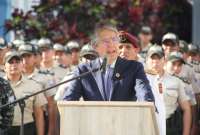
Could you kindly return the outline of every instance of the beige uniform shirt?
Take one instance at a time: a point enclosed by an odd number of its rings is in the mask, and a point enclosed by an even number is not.
[[[31,80],[25,79],[27,78],[22,77],[22,79],[16,83],[10,83],[12,88],[13,88],[15,95],[17,99],[24,97],[25,95],[29,95],[41,90],[41,85]],[[39,94],[39,95],[31,97],[26,100],[25,101],[26,105],[24,111],[24,122],[25,124],[30,123],[34,121],[33,118],[32,113],[33,115],[33,107],[39,107],[44,105],[47,104],[47,101],[44,95],[45,94]],[[13,126],[20,126],[21,124],[21,113],[19,105],[17,104],[14,109],[14,113]]]
[[[69,71],[66,69],[59,66],[54,66],[50,68],[46,68],[42,67],[39,69],[42,71],[48,71],[53,77],[54,75],[54,79],[55,79],[57,83],[61,81],[63,78],[64,80],[64,78],[68,73]]]
[[[184,101],[189,100],[189,98],[186,94],[184,89],[185,89],[184,83],[179,79],[175,77],[170,75],[167,73],[165,73],[162,77],[158,78],[160,77],[157,78],[157,83],[161,83],[162,85],[164,101],[166,110],[166,119],[168,119],[176,110],[178,106],[178,102],[180,102]]]
[[[149,83],[151,87],[153,95],[154,95],[155,101],[155,105],[157,109],[158,113],[156,113],[156,119],[158,124],[160,135],[166,135],[166,111],[164,102],[163,93],[160,93],[159,90],[159,86],[157,80],[157,75],[149,73],[150,72],[146,72],[147,79],[149,80]]]
[[[43,73],[36,69],[35,69],[33,73],[32,74],[27,76],[25,75],[23,76],[29,79],[34,81],[42,86],[42,89],[46,89],[56,84],[56,82],[53,77],[52,75]],[[56,88],[52,88],[54,89],[51,89],[45,92],[44,93],[46,97],[53,96],[56,94]]]
[[[194,70],[193,67],[190,66],[186,64],[182,66],[182,69],[178,76],[182,77],[182,79],[183,77],[185,81],[186,80],[191,83],[193,92],[196,93],[200,93],[200,87],[199,87],[197,75]]]

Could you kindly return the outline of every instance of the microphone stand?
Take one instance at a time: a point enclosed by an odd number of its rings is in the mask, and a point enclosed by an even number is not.
[[[78,79],[82,79],[81,78],[86,76],[87,75],[92,74],[90,73],[96,72],[100,70],[103,70],[101,69],[105,67],[102,67],[106,65],[102,64],[100,67],[100,68],[93,69],[89,71],[83,73],[78,76],[76,76],[72,78],[65,81],[59,83],[55,85],[42,90],[34,93],[30,95],[27,95],[21,98],[15,100],[15,101],[5,104],[1,106],[0,105],[0,109],[1,109],[8,106],[18,103],[19,103],[19,104],[21,111],[21,118],[22,116],[21,120],[20,135],[24,135],[24,116],[25,100],[27,100],[29,98],[44,92],[56,87],[57,87],[68,82]],[[104,61],[106,60],[104,60],[103,63],[105,63]]]

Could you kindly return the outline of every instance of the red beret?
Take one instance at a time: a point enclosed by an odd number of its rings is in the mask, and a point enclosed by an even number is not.
[[[133,36],[133,35],[129,33],[124,31],[120,31],[120,36],[119,34],[120,38],[120,43],[129,43],[131,44],[136,48],[140,47],[139,46],[139,41],[136,36]]]

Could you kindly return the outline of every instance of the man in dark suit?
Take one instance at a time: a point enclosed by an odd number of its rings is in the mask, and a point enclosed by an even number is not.
[[[118,52],[119,38],[117,29],[113,27],[109,26],[103,26],[96,29],[95,34],[95,42],[96,40],[95,49],[99,53],[100,57],[90,63],[87,63],[79,65],[73,74],[76,76],[101,66],[103,61],[101,57],[107,57],[107,65],[105,71],[100,71],[87,75],[80,79],[71,82],[65,90],[64,96],[64,100],[78,100],[82,96],[84,100],[89,101],[137,101],[135,100],[144,101],[155,101],[148,81],[144,72],[142,64],[138,62],[126,60],[118,57]]]

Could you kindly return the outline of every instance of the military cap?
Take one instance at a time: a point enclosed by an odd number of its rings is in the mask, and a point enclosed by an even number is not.
[[[120,31],[120,36],[119,34],[120,38],[120,43],[128,43],[132,45],[133,47],[138,48],[139,44],[139,41],[136,37],[129,33],[124,31]]]
[[[50,40],[47,38],[42,38],[37,42],[39,43],[37,43],[39,48],[41,49],[45,48],[50,49],[52,49],[52,45]]]
[[[172,62],[177,61],[182,61],[180,62],[185,63],[185,61],[184,61],[182,53],[178,52],[171,52],[168,57],[167,60]]]
[[[53,45],[53,49],[56,51],[64,51],[65,48],[64,47],[62,44],[57,43]]]
[[[80,52],[80,57],[85,57],[86,55],[90,55],[96,57],[98,56],[98,54],[90,44],[87,44],[83,46]]]
[[[190,44],[188,46],[188,52],[193,53],[198,53],[198,47],[196,45]]]
[[[179,43],[179,47],[181,52],[188,52],[188,43],[186,41],[182,40],[180,40]]]
[[[32,45],[36,45],[37,46],[38,45],[38,41],[40,40],[37,39],[32,39],[29,43]]]
[[[22,45],[18,48],[18,50],[20,54],[20,55],[27,54],[36,54],[36,51],[33,45],[27,43]]]
[[[0,37],[0,49],[3,49],[7,47],[6,44],[6,40],[5,42],[4,38]]]
[[[178,43],[179,43],[179,39],[178,39],[177,35],[176,35],[173,33],[169,33],[165,34],[162,38],[162,43],[164,43],[168,42],[168,41],[173,43],[174,45]]]
[[[5,55],[3,59],[3,62],[4,64],[8,62],[13,58],[15,57],[16,58],[20,60],[21,59],[20,54],[16,51],[11,50],[13,51],[8,51]]]
[[[16,49],[18,49],[20,45],[26,44],[25,43],[23,40],[17,39],[13,41],[12,42],[13,47],[12,45],[12,47]]]
[[[70,41],[66,44],[67,48],[68,46],[70,50],[75,49],[80,49],[79,43],[76,41]]]
[[[164,52],[161,46],[157,45],[154,45],[150,47],[147,53],[147,56],[150,57],[155,54],[156,54],[161,58],[164,56]]]
[[[148,26],[142,26],[140,33],[147,35],[152,33],[152,31],[150,27]]]

